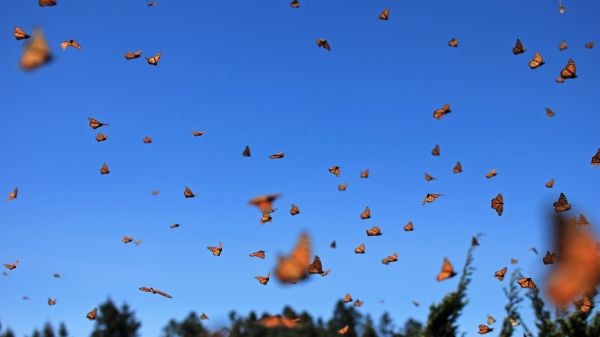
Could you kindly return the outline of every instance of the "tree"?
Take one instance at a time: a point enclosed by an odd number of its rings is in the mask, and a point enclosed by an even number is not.
[[[393,321],[388,312],[384,312],[380,318],[379,325],[379,330],[378,328],[381,337],[393,337],[394,334],[394,330]]]
[[[511,325],[511,320],[520,322],[526,332],[529,333],[529,330],[526,326],[524,322],[522,322],[521,317],[518,311],[518,306],[523,300],[519,293],[520,287],[517,287],[517,282],[522,276],[519,269],[515,269],[511,274],[511,277],[508,286],[503,288],[503,291],[509,302],[505,305],[506,316],[503,321],[502,325],[502,329],[500,333],[499,337],[511,337],[514,332],[514,328],[512,324]]]
[[[375,330],[372,318],[368,315],[367,314],[365,323],[362,330],[362,337],[377,337],[377,334]]]
[[[208,336],[208,331],[205,329],[197,315],[193,313],[189,313],[189,315],[181,322],[171,319],[168,324],[163,330],[164,334],[162,335],[165,337],[203,337]]]
[[[328,323],[328,331],[330,336],[338,336],[337,331],[347,325],[349,328],[348,332],[343,337],[358,337],[356,329],[358,319],[360,318],[360,314],[355,310],[353,306],[345,306],[341,300],[338,300],[335,307],[334,312],[332,317]]]
[[[397,335],[393,335],[396,337],[417,337],[421,335],[423,327],[422,323],[414,319],[410,318],[405,322],[403,329],[402,327],[401,332],[401,333]]]
[[[120,309],[109,299],[99,307],[99,311],[94,329],[92,333],[91,337],[138,337],[138,330],[142,324],[135,319],[134,312],[130,311],[128,304],[123,304]]]
[[[42,330],[42,336],[45,337],[55,337],[55,335],[54,330],[52,326],[48,321],[44,326]]]
[[[64,323],[65,322],[61,322],[58,333],[59,337],[68,337],[68,335],[69,335],[66,327]]]

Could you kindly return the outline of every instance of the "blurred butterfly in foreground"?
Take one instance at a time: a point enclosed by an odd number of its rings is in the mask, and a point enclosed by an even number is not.
[[[566,197],[562,192],[559,197],[558,201],[553,203],[554,208],[555,212],[559,213],[560,212],[564,212],[570,210],[572,206],[568,203],[568,201]]]
[[[442,108],[436,109],[433,113],[433,117],[439,120],[441,119],[447,114],[451,112],[451,109],[449,104],[445,104]]]
[[[39,0],[38,2],[39,6],[43,7],[52,6],[56,6],[57,4],[56,0]]]
[[[138,289],[143,292],[149,292],[147,293],[157,294],[167,298],[172,298],[172,296],[162,291],[149,287],[142,287]]]
[[[491,332],[495,329],[489,327],[489,326],[482,324],[478,326],[479,330],[478,333],[481,334],[486,334]]]
[[[500,270],[495,272],[494,277],[496,277],[499,281],[503,281],[505,276],[507,272],[507,267],[504,267]],[[488,324],[492,324],[494,323],[490,323]]]
[[[212,252],[213,255],[216,256],[220,256],[223,248],[222,247],[222,243],[221,241],[218,247],[208,246],[207,249]]]
[[[427,193],[425,197],[423,201],[422,200],[422,205],[424,205],[427,203],[431,203],[435,202],[436,199],[444,195],[440,194],[431,194]]]
[[[307,276],[307,270],[310,262],[311,246],[310,237],[306,234],[302,234],[299,239],[290,256],[284,257],[280,257],[275,270],[275,274],[280,281],[284,283],[295,283],[303,279]]]
[[[269,194],[271,195],[267,195],[256,197],[254,198],[249,201],[249,204],[256,207],[260,210],[264,212],[269,212],[269,213],[273,211],[272,205],[274,201],[278,199],[282,195],[278,194]]]
[[[159,61],[161,57],[161,52],[159,51],[156,55],[148,58],[147,56],[146,58],[146,60],[150,66],[151,65],[157,66]]]
[[[261,250],[254,252],[248,255],[251,257],[258,257],[260,259],[264,259],[265,257],[265,251]]]
[[[93,118],[89,117],[88,116],[89,126],[93,129],[97,129],[103,126],[107,126],[110,124],[106,124],[99,121]]]
[[[8,201],[11,201],[17,198],[18,196],[18,192],[19,192],[18,188],[16,188],[11,192],[9,194]]]
[[[537,289],[536,285],[531,278],[522,278],[516,282],[523,288]]]
[[[517,39],[515,45],[512,50],[513,54],[516,55],[521,54],[525,52],[525,50],[520,40],[521,39]]]
[[[454,48],[458,47],[459,43],[459,41],[457,39],[453,38],[448,42],[448,45],[451,47],[456,47]]]
[[[529,63],[529,67],[532,69],[535,69],[545,64],[542,57],[540,53],[536,51],[533,58],[531,59]]]
[[[389,18],[389,9],[387,6],[380,14],[378,18],[381,20],[387,21]]]
[[[60,45],[63,50],[66,50],[68,46],[76,49],[80,49],[81,47],[81,45],[75,41],[71,39],[61,43]]]
[[[498,215],[501,216],[503,212],[504,199],[503,198],[502,194],[499,193],[496,197],[491,200],[491,208],[495,209]]]
[[[575,63],[573,59],[569,59],[568,63],[563,69],[560,73],[560,77],[564,79],[573,79],[577,77],[576,72],[576,67]]]
[[[447,279],[451,278],[457,275],[457,274],[454,270],[452,265],[448,259],[444,258],[443,264],[441,270],[436,277],[437,282],[438,281],[443,281]]]
[[[393,262],[397,262],[398,260],[398,254],[396,253],[391,254],[393,255],[388,256],[382,260],[382,263],[386,265]]]
[[[16,262],[15,262],[11,264],[3,264],[4,267],[10,270],[14,270],[18,265],[20,261],[17,258]]]
[[[140,50],[133,52],[127,52],[124,54],[124,58],[127,60],[137,59],[138,58],[142,55],[142,51]]]
[[[316,42],[317,46],[325,49],[329,51],[331,50],[331,48],[327,40],[323,39],[318,39]]]
[[[88,312],[86,316],[88,320],[95,320],[97,316],[97,308],[94,308],[92,311]]]
[[[259,281],[262,285],[267,285],[268,281],[269,283],[270,276],[270,272],[266,275],[268,276],[256,276],[255,279]]]
[[[591,158],[591,165],[594,166],[600,166],[600,149],[598,149],[596,154]]]
[[[195,195],[189,187],[185,186],[184,195],[185,198],[194,198],[195,196]]]
[[[34,30],[32,39],[29,42],[25,44],[23,53],[20,61],[20,65],[23,70],[30,71],[35,69],[51,61],[52,57],[49,46],[43,35],[42,31],[39,29]]]
[[[21,40],[30,38],[30,35],[25,32],[25,31],[18,27],[15,27],[13,35],[14,36],[16,40]]]

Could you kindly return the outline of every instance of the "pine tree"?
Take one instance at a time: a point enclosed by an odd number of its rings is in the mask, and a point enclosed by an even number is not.
[[[64,323],[65,322],[61,322],[58,333],[59,337],[68,337],[68,335],[69,335],[66,327]]]
[[[96,320],[96,324],[91,336],[92,337],[138,337],[138,330],[142,324],[136,320],[133,312],[129,308],[128,304],[123,304],[120,310],[109,298],[108,300],[99,307],[99,312]]]
[[[55,337],[55,335],[54,330],[52,326],[49,322],[45,324],[42,331],[42,336],[45,337]]]
[[[207,337],[209,333],[204,327],[196,314],[190,313],[182,322],[178,322],[172,318],[168,324],[163,330],[163,337]]]
[[[338,336],[337,331],[347,325],[349,328],[348,332],[343,337],[357,337],[357,323],[360,318],[360,314],[355,310],[353,306],[346,306],[340,299],[336,304],[333,315],[328,324],[328,331],[330,336]]]
[[[508,302],[505,307],[506,316],[502,323],[502,328],[499,337],[509,337],[513,335],[514,331],[513,325],[511,324],[511,320],[520,322],[527,334],[530,331],[522,320],[518,310],[518,306],[523,300],[519,293],[520,287],[517,286],[517,282],[522,276],[519,269],[516,269],[511,273],[511,277],[507,287],[503,287],[503,291],[508,300]]]
[[[370,315],[367,315],[366,318],[365,323],[362,329],[362,337],[377,337],[377,334],[374,327],[373,321]]]

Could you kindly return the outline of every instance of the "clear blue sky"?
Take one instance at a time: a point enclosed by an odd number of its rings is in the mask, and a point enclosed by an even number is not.
[[[505,299],[493,272],[517,257],[524,274],[541,280],[545,270],[540,258],[527,251],[533,245],[542,253],[547,248],[545,212],[561,191],[592,222],[600,221],[597,192],[600,181],[600,168],[590,166],[590,158],[600,146],[598,105],[599,49],[584,49],[584,42],[600,39],[600,4],[596,1],[566,1],[567,13],[559,16],[556,1],[396,1],[301,1],[301,9],[291,9],[288,1],[160,1],[157,7],[147,8],[144,1],[90,1],[60,0],[57,7],[40,8],[35,0],[0,3],[0,159],[0,197],[5,198],[16,185],[21,190],[18,200],[0,203],[0,263],[22,260],[18,268],[0,279],[0,320],[22,336],[47,321],[65,321],[74,336],[86,336],[94,326],[84,315],[109,296],[118,303],[128,302],[142,321],[142,336],[155,336],[171,317],[181,318],[191,310],[208,313],[213,328],[225,323],[229,310],[278,312],[285,304],[329,318],[335,301],[347,292],[366,302],[360,311],[377,317],[387,309],[398,323],[411,316],[425,321],[428,306],[456,287],[457,278],[441,283],[434,281],[445,255],[460,268],[473,233],[486,233],[476,257],[477,270],[469,294],[470,302],[459,322],[470,337],[488,313],[501,320]],[[274,282],[263,288],[253,277],[266,274],[274,266],[277,254],[287,252],[304,229],[313,235],[315,250],[332,274],[292,288]],[[14,25],[31,32],[34,26],[42,27],[55,55],[55,62],[30,74],[17,68],[23,44],[11,37]],[[272,224],[259,225],[260,213],[246,204],[250,198],[267,193],[282,193]],[[570,57],[575,58],[579,77],[560,86],[553,81]],[[141,60],[124,61],[123,53],[140,49],[148,56],[162,50],[163,57],[155,68]],[[87,126],[88,115],[111,125],[102,130],[109,141],[95,143],[96,132]],[[499,191],[505,198],[505,214],[499,218],[488,204]],[[172,300],[138,292],[139,286],[151,286],[173,294]],[[547,64],[533,72],[526,66],[535,51],[541,52]],[[452,112],[439,122],[431,112],[446,103],[452,104]],[[427,192],[446,194],[433,205],[420,206]],[[62,51],[58,43],[75,38],[83,49]],[[512,56],[511,49],[519,37],[527,50],[526,55]],[[214,258],[205,247],[223,241],[223,255]],[[141,246],[124,245],[119,241],[124,234],[143,240]],[[379,260],[398,251],[399,262],[384,267]],[[377,224],[384,236],[366,238],[365,230]],[[251,259],[246,254],[261,249],[268,251],[266,260]],[[328,38],[332,52],[315,47],[317,38]],[[390,20],[384,23],[376,18],[386,5],[390,7]],[[358,257],[352,250],[365,241],[368,253]],[[373,219],[362,221],[358,216],[368,204]],[[297,204],[303,213],[292,218],[288,212],[291,203]],[[326,170],[336,163],[343,174],[337,179]],[[193,199],[182,198],[186,184],[198,195]],[[269,161],[268,154],[285,151],[286,159]],[[414,221],[415,231],[407,234],[401,228],[408,220]],[[460,159],[465,173],[452,175],[452,167]],[[98,174],[103,161],[111,167],[111,175]],[[483,175],[495,167],[499,176],[487,181]],[[253,158],[240,156],[245,145],[251,145]],[[440,143],[441,157],[432,157],[429,150]],[[369,167],[371,178],[358,179],[359,171]],[[461,41],[458,49],[446,46],[453,36]],[[560,53],[557,46],[565,38],[570,48]],[[543,183],[555,177],[555,189],[547,190]],[[425,171],[439,179],[428,183],[422,178]],[[203,137],[192,138],[191,130],[208,131]],[[349,182],[346,193],[337,191],[338,183]],[[553,119],[545,117],[546,106],[557,112]],[[46,305],[47,296],[59,299],[55,307]],[[155,138],[151,145],[141,143],[144,136]],[[154,188],[162,191],[156,198],[149,194]],[[168,229],[175,222],[183,225],[177,230]],[[422,303],[419,309],[410,304],[413,299]],[[335,238],[338,250],[327,247]]]

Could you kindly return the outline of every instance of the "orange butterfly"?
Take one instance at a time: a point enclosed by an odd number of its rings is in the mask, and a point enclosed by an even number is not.
[[[491,332],[495,329],[489,327],[489,326],[482,324],[480,326],[479,324],[479,329],[478,333],[481,334],[486,334]]]
[[[370,229],[366,231],[368,237],[369,236],[381,236],[382,234],[380,228],[376,226],[375,226]]]
[[[348,333],[349,329],[349,326],[347,325],[342,328],[338,330],[338,334],[340,335],[344,335]]]
[[[553,203],[554,208],[555,212],[562,212],[567,211],[571,209],[571,206],[568,202],[566,197],[562,192],[559,197],[558,201]]]
[[[360,176],[360,178],[368,178],[370,173],[369,170],[370,169],[366,169],[363,171],[361,171]]]
[[[55,299],[48,298],[48,301],[47,302],[49,306],[53,306],[56,305],[57,300]]]
[[[109,167],[108,167],[106,163],[104,163],[100,170],[101,175],[105,175],[110,173]]]
[[[157,1],[153,1],[151,2],[147,2],[147,6],[149,7],[153,7],[157,5],[158,3]]]
[[[161,57],[161,51],[159,51],[155,56],[149,57],[151,58],[145,57],[145,58],[148,63],[148,64],[152,65],[157,66],[159,61]]]
[[[462,165],[460,161],[457,161],[457,162],[453,169],[453,173],[456,174],[461,173],[462,171]]]
[[[496,277],[499,281],[503,281],[505,276],[507,272],[507,267],[504,267],[500,270],[495,272],[494,277]],[[494,323],[489,323],[492,324]]]
[[[358,300],[360,299],[356,299],[354,302],[354,307],[361,307],[364,303],[365,302]]]
[[[577,223],[578,225],[583,226],[589,226],[590,224],[587,219],[583,214],[580,214],[579,219]]]
[[[329,51],[331,50],[331,48],[327,40],[323,39],[318,39],[316,42],[317,46],[325,49]]]
[[[535,284],[531,278],[522,278],[516,282],[523,288],[528,288],[535,289],[537,288]]]
[[[8,201],[11,201],[17,198],[18,196],[18,192],[19,192],[18,188],[16,188],[11,192],[9,194]]]
[[[361,213],[360,218],[364,220],[367,219],[369,219],[371,216],[370,208],[367,206],[363,212]]]
[[[345,184],[338,185],[338,190],[341,191],[346,191],[348,184],[349,183],[343,183]]]
[[[299,8],[300,6],[300,4],[298,0],[292,0],[290,4],[290,7],[293,8]]]
[[[529,63],[529,67],[532,69],[535,69],[545,64],[542,57],[540,53],[536,51],[533,58],[531,59]]]
[[[261,276],[256,276],[255,279],[256,279],[263,285],[267,285],[268,281],[269,283],[270,275],[270,271],[265,277]]]
[[[281,159],[285,157],[285,153],[283,152],[280,152],[273,154],[268,157],[271,159]]]
[[[457,39],[453,38],[448,42],[448,45],[451,47],[458,47],[459,41]]]
[[[443,281],[447,279],[451,278],[457,275],[457,274],[454,270],[452,265],[448,259],[444,258],[443,264],[440,273],[436,276],[436,280],[439,281]]]
[[[185,186],[184,195],[185,198],[194,198],[195,196],[195,195],[189,187]]]
[[[337,177],[339,177],[340,173],[340,169],[339,166],[336,165],[332,166],[332,167],[328,169],[330,173],[334,174]]]
[[[292,204],[291,206],[290,213],[293,217],[294,216],[300,213],[300,211],[298,207],[296,205]]]
[[[496,321],[496,320],[493,316],[489,315],[487,315],[487,324],[489,325],[493,325]]]
[[[344,298],[343,301],[344,303],[348,303],[353,301],[353,300],[350,294],[348,293],[347,293]]]
[[[167,298],[172,298],[172,296],[162,291],[149,287],[142,287],[138,289],[143,292],[149,292],[147,293],[157,294]]]
[[[134,239],[131,237],[127,236],[123,236],[122,241],[122,242],[126,244],[132,242]]]
[[[312,263],[308,265],[307,269],[309,274],[322,274],[324,273],[321,261],[319,257],[315,255],[315,256]]]
[[[160,194],[160,190],[152,190],[151,193],[152,196],[156,196]]]
[[[269,194],[271,195],[267,195],[256,197],[254,198],[249,201],[249,204],[258,208],[259,210],[269,212],[269,213],[273,211],[272,206],[273,202],[281,196],[280,194]]]
[[[258,257],[260,259],[265,259],[265,251],[261,250],[254,252],[248,255],[251,257]]]
[[[89,125],[91,128],[96,129],[103,126],[107,126],[110,124],[106,124],[99,121],[93,118],[89,117],[88,116]]]
[[[590,311],[593,307],[593,304],[591,300],[586,296],[584,296],[581,302],[580,311],[585,313]]]
[[[441,119],[447,114],[451,112],[451,109],[449,104],[445,104],[442,108],[436,109],[433,113],[433,117],[439,120]]]
[[[478,240],[478,236],[473,236],[472,238],[471,245],[474,246],[478,246],[480,245]]]
[[[82,48],[81,47],[81,45],[75,41],[71,39],[72,40],[68,40],[61,43],[60,45],[63,50],[66,50],[67,47],[72,47],[78,49]]]
[[[414,230],[414,226],[412,222],[413,221],[409,221],[404,227],[404,231],[412,231]]]
[[[364,254],[365,252],[365,244],[363,243],[360,245],[354,250],[356,254]]]
[[[503,198],[502,194],[499,193],[496,197],[491,200],[491,208],[495,209],[498,215],[501,216],[503,212],[504,199]]]
[[[200,316],[200,319],[203,320],[209,320],[209,317],[204,313],[203,312]]]
[[[124,58],[127,60],[137,59],[138,58],[142,55],[142,51],[140,50],[133,52],[127,52],[124,54]]]
[[[433,156],[440,156],[440,148],[438,144],[436,144],[434,148],[431,152]]]
[[[431,203],[435,202],[436,199],[444,195],[440,194],[430,194],[428,193],[422,202],[422,205],[424,205],[427,203]]]
[[[144,137],[143,139],[143,143],[148,144],[152,143],[153,141],[153,139],[149,137]]]
[[[597,153],[592,157],[591,161],[591,165],[594,166],[600,166],[600,149],[598,149]]]
[[[337,248],[337,245],[335,240],[330,243],[330,248],[335,249]]]
[[[207,133],[204,131],[192,131],[193,136],[196,137],[201,136]]]
[[[554,264],[554,261],[556,257],[556,253],[550,253],[548,250],[546,254],[543,258],[543,264],[545,265]]]
[[[398,255],[397,253],[393,253],[393,254],[387,257],[382,260],[382,263],[386,265],[393,262],[397,262],[398,260]]]
[[[14,270],[18,265],[20,261],[17,259],[15,263],[9,264],[3,264],[4,267],[10,270]]]
[[[19,27],[15,27],[14,32],[13,34],[16,40],[21,40],[30,38],[30,35],[29,35]]]
[[[51,61],[52,57],[49,46],[43,35],[42,31],[39,29],[34,30],[32,39],[24,46],[24,51],[20,61],[20,65],[22,69],[28,71],[33,70]]]
[[[511,264],[513,264],[513,265],[518,263],[518,260],[513,258],[511,258]]]
[[[585,48],[590,49],[594,48],[594,42],[593,41],[585,43]]]
[[[301,280],[307,276],[307,270],[310,262],[311,246],[310,237],[306,234],[302,234],[290,256],[284,258],[280,257],[275,272],[277,278],[284,283],[295,283]]]
[[[520,40],[520,39],[517,38],[515,45],[512,50],[513,54],[516,55],[521,54],[525,52],[525,50]]]
[[[170,227],[172,229],[174,229],[180,227],[180,224],[171,224]]]
[[[98,142],[106,141],[107,139],[107,135],[103,134],[99,132],[98,133],[95,139],[96,139],[97,143]]]
[[[497,175],[497,171],[494,169],[492,170],[486,174],[486,178],[490,179],[491,178],[496,176]]]
[[[212,252],[213,255],[216,256],[220,256],[223,248],[222,247],[222,243],[221,241],[218,247],[208,246],[207,249]]]
[[[545,187],[548,188],[553,188],[555,181],[555,179],[551,179],[551,180],[545,183]]]
[[[87,313],[86,317],[90,320],[95,320],[97,316],[97,308],[94,308],[93,310]]]
[[[262,216],[259,223],[264,224],[268,222],[272,222],[272,218],[270,214],[270,212],[264,211],[262,212]]]
[[[246,146],[242,153],[242,156],[247,157],[251,157],[251,151],[249,147],[250,146]]]
[[[562,51],[566,50],[568,48],[567,43],[564,39],[559,46],[559,50]]]
[[[387,21],[389,17],[389,9],[387,6],[380,14],[378,18],[381,20]]]
[[[427,173],[423,174],[425,175],[425,180],[429,182],[429,181],[436,180],[436,178],[432,176]]]
[[[56,0],[39,0],[38,2],[39,6],[43,7],[50,6],[56,6],[57,4]]]
[[[554,117],[555,115],[554,111],[550,110],[552,109],[547,108],[545,109],[547,117]]]
[[[569,59],[568,63],[563,69],[560,73],[560,77],[564,79],[572,79],[577,77],[576,72],[576,67],[575,63],[573,59]]]

